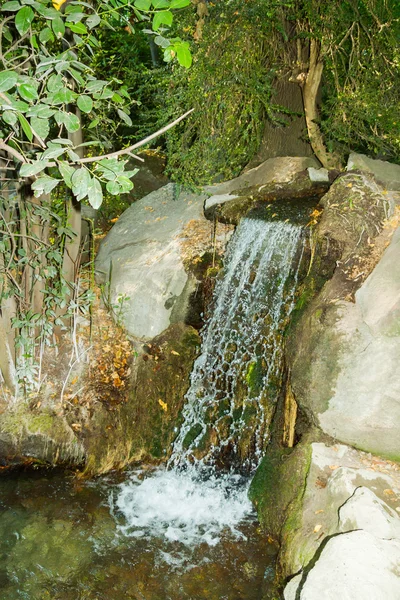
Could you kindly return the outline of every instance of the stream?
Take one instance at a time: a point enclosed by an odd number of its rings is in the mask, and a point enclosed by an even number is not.
[[[123,482],[115,477],[100,478],[94,482],[82,482],[57,471],[39,471],[33,472],[15,472],[0,479],[0,596],[2,600],[120,600],[124,599],[147,600],[259,600],[273,578],[276,547],[268,542],[260,531],[256,518],[246,494],[246,483],[232,480],[224,486],[214,486],[212,481],[196,483],[184,474],[179,475],[162,470],[150,471],[132,471]]]

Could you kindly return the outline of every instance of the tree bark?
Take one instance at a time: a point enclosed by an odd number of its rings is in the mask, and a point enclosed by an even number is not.
[[[321,53],[321,44],[316,40],[311,38],[310,42],[309,63],[307,73],[305,77],[299,81],[302,88],[304,109],[307,127],[310,143],[317,158],[325,168],[340,168],[340,161],[336,155],[328,153],[319,124],[319,113],[317,101],[323,70],[323,61]]]

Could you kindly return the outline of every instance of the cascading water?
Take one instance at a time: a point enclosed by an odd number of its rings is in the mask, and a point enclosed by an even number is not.
[[[159,470],[143,479],[137,473],[122,485],[113,506],[125,516],[124,534],[136,537],[156,536],[191,547],[203,542],[215,546],[224,530],[234,536],[241,535],[236,525],[252,515],[252,507],[247,497],[248,479],[239,474],[244,470],[248,473],[256,467],[267,440],[269,422],[279,389],[282,366],[282,333],[293,305],[300,260],[295,260],[302,251],[300,245],[302,227],[283,222],[269,222],[247,218],[242,220],[232,240],[226,257],[223,277],[216,283],[213,314],[203,328],[201,353],[195,363],[183,413],[183,422],[175,442],[167,470]],[[219,472],[222,465],[225,473]]]
[[[283,222],[266,222],[254,219],[243,219],[229,248],[224,275],[215,288],[213,314],[204,329],[201,353],[195,363],[183,413],[184,421],[174,445],[171,464],[175,466],[185,466],[189,462],[216,464],[221,454],[227,452],[229,466],[253,468],[257,465],[267,437],[266,420],[274,405],[282,367],[282,331],[291,310],[297,279],[298,268],[293,275],[293,264],[301,235],[301,227]]]

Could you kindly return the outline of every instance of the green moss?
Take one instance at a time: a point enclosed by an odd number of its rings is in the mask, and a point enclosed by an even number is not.
[[[198,423],[191,427],[189,431],[186,435],[184,439],[182,444],[184,449],[185,449],[189,448],[196,439],[199,436],[202,431],[202,425]]]
[[[283,528],[291,530],[296,527],[296,520],[299,516],[299,510],[293,510],[295,501],[299,500],[304,492],[306,479],[311,459],[311,446],[308,438],[291,450],[278,447],[269,447],[257,470],[250,487],[249,496],[256,506],[260,522],[265,529],[276,538],[280,537]]]
[[[248,386],[250,397],[257,397],[262,390],[263,380],[263,373],[262,362],[260,357],[258,357],[257,360],[250,363],[245,377]]]

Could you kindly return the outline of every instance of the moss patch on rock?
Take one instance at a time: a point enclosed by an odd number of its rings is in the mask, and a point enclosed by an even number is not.
[[[144,352],[138,356],[128,401],[108,411],[104,409],[96,412],[83,435],[88,457],[86,473],[90,474],[106,472],[113,468],[120,468],[132,462],[144,460],[157,463],[168,459],[171,451],[172,443],[180,426],[180,414],[183,407],[185,394],[189,386],[189,379],[192,365],[198,351],[200,340],[198,332],[191,327],[179,323],[171,326],[162,334],[144,346]]]

